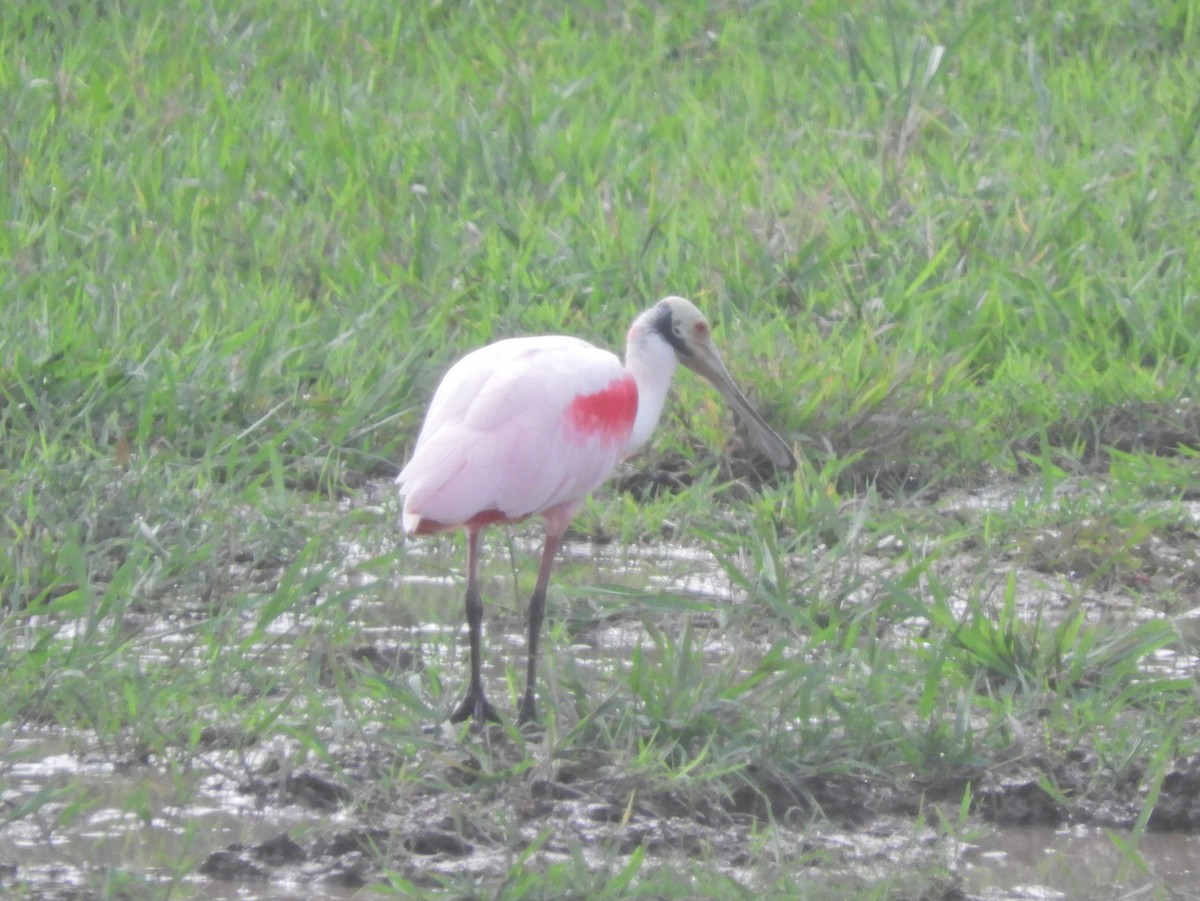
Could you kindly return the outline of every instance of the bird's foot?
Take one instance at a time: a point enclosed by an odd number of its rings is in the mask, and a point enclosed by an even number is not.
[[[451,723],[460,723],[473,718],[477,726],[489,722],[500,723],[501,719],[494,708],[481,692],[468,691],[466,696],[450,717]]]
[[[524,697],[520,706],[518,714],[518,726],[537,725],[537,719],[535,705],[535,700],[532,692],[527,692]]]

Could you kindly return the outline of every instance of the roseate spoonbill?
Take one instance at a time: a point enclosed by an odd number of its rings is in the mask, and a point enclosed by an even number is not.
[[[550,571],[563,534],[585,498],[609,476],[618,463],[646,442],[658,421],[678,362],[710,380],[743,420],[754,443],[775,466],[791,471],[797,463],[787,443],[765,423],[735,384],[712,343],[708,324],[696,306],[681,297],[668,297],[638,316],[629,330],[624,367],[616,356],[574,337],[554,336],[504,339],[467,354],[449,369],[433,396],[411,458],[396,478],[403,498],[403,527],[411,535],[425,535],[461,527],[467,538],[467,579],[465,605],[469,634],[471,672],[469,689],[450,720],[500,721],[485,695],[481,672],[481,626],[483,610],[478,577],[480,534],[489,524],[518,522],[537,514],[545,519],[545,537],[535,589],[529,605],[527,679],[518,722],[535,719],[535,686],[539,638]]]

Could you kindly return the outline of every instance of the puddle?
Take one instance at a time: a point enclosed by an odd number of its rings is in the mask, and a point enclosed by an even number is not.
[[[244,885],[211,880],[195,873],[196,864],[214,848],[234,844],[253,845],[285,831],[312,828],[312,812],[280,805],[256,804],[253,797],[237,790],[233,779],[215,772],[193,774],[187,787],[173,784],[162,773],[143,766],[126,771],[87,749],[87,736],[30,730],[10,740],[0,755],[0,804],[6,814],[39,797],[52,796],[36,812],[0,827],[0,891],[19,888],[36,898],[42,893],[73,897],[107,896],[108,891],[127,882],[154,888],[155,896],[174,888],[185,896],[222,901],[251,898],[263,901],[294,899],[300,886],[277,880],[257,886],[249,893]],[[352,892],[340,888],[303,886],[303,897],[324,901],[350,899]]]
[[[1129,842],[1128,834],[1115,833],[1115,840],[1105,831],[1086,826],[1059,830],[1039,827],[993,828],[961,847],[956,859],[964,890],[976,897],[998,901],[1025,899],[1089,899],[1161,897],[1161,889],[1195,898],[1200,891],[1200,835],[1147,833],[1134,849],[1124,852],[1117,842]]]

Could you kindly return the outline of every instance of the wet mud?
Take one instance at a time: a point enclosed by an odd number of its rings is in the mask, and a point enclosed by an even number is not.
[[[466,752],[402,795],[387,795],[376,770],[397,767],[399,760],[350,759],[286,774],[262,771],[231,786],[212,779],[196,803],[237,807],[230,794],[250,804],[239,813],[262,837],[216,844],[201,861],[191,881],[206,880],[203,898],[345,898],[368,886],[461,888],[477,880],[502,881],[518,856],[532,869],[573,861],[582,852],[590,869],[617,868],[639,849],[652,864],[686,873],[690,862],[703,861],[747,886],[777,873],[810,872],[813,884],[859,878],[866,886],[886,877],[902,887],[905,873],[944,869],[945,882],[933,895],[923,880],[919,897],[948,899],[1048,897],[1111,897],[1053,852],[1064,846],[1106,862],[1114,859],[1113,845],[1096,824],[1118,829],[1131,827],[1142,800],[1132,782],[1114,796],[1093,793],[1069,805],[1050,797],[1040,785],[1044,760],[1015,764],[1006,772],[978,774],[976,840],[951,840],[938,820],[954,821],[961,784],[883,786],[859,779],[786,780],[750,767],[746,788],[718,798],[650,790],[600,756],[539,763],[519,775],[486,771],[500,763],[516,764],[519,752],[504,735],[492,734],[490,761]],[[1200,845],[1195,836],[1197,761],[1181,761],[1167,778],[1141,854],[1152,861],[1160,845],[1167,850],[1157,868],[1176,888],[1162,897],[1188,898],[1200,867]],[[42,883],[45,889],[31,897],[79,901],[102,896],[82,886],[95,881],[84,865],[26,866],[9,846],[0,864],[0,887]],[[1095,781],[1086,759],[1054,768],[1060,790]],[[1064,894],[1029,895],[1029,885],[1039,880],[1067,887]],[[770,842],[761,840],[764,821],[774,822]],[[1019,874],[1028,882],[1017,886],[1002,876]],[[101,870],[104,851],[89,863]],[[181,811],[204,823],[204,813]]]
[[[318,829],[299,841],[283,833],[250,845],[236,843],[214,850],[201,866],[202,874],[231,883],[314,881],[329,886],[351,888],[388,881],[436,888],[461,876],[501,880],[513,860],[514,847],[536,848],[532,858],[549,865],[588,848],[598,868],[642,849],[662,866],[686,866],[688,859],[719,860],[725,873],[752,883],[774,868],[812,868],[814,881],[878,871],[898,876],[906,867],[945,867],[946,883],[933,898],[974,898],[959,871],[986,869],[987,860],[965,842],[950,857],[939,822],[954,823],[968,781],[975,786],[973,813],[984,836],[1009,836],[1039,835],[1049,854],[1061,836],[1091,835],[1091,843],[1114,851],[1102,829],[1127,831],[1135,824],[1145,802],[1143,781],[1136,772],[1117,784],[1108,783],[1087,754],[1032,754],[1000,769],[959,772],[939,783],[882,784],[858,778],[787,779],[750,765],[744,786],[721,798],[651,790],[601,757],[541,764],[522,777],[505,777],[482,789],[482,762],[466,755],[441,775],[445,782],[384,803],[381,814],[354,813],[348,823]],[[1141,851],[1152,856],[1159,837],[1194,840],[1176,847],[1179,893],[1200,870],[1200,757],[1177,761],[1163,780]],[[327,812],[333,799],[369,796],[372,790],[345,770],[340,774],[307,772],[242,788],[319,813]],[[765,848],[760,834],[765,823],[773,823],[773,839]],[[992,848],[993,862],[1005,858]]]
[[[244,737],[206,728],[196,778],[186,805],[156,804],[132,817],[123,798],[152,790],[162,775],[155,759],[112,760],[90,752],[87,735],[9,735],[0,814],[0,891],[19,890],[28,898],[80,901],[109,896],[96,887],[115,853],[133,861],[149,845],[143,877],[150,886],[176,885],[180,896],[253,899],[370,897],[370,887],[466,890],[483,882],[500,885],[518,863],[525,871],[576,865],[590,873],[621,870],[635,854],[644,855],[643,872],[659,869],[685,874],[699,861],[750,891],[784,877],[818,886],[893,883],[896,897],[945,901],[1111,897],[1130,892],[1165,898],[1200,898],[1200,754],[1172,760],[1161,778],[1132,766],[1115,778],[1085,741],[1058,748],[1031,734],[1015,735],[1008,758],[919,778],[805,775],[801,766],[784,773],[767,761],[746,760],[723,792],[684,783],[673,792],[629,769],[628,759],[575,748],[564,753],[545,732],[518,736],[499,727],[467,732],[431,722],[422,741],[406,749],[367,739],[331,744],[329,756],[296,767],[292,750],[243,744]],[[336,669],[397,680],[425,678],[427,645],[404,640],[405,629],[383,620],[363,630],[386,636],[314,665],[329,680]],[[53,825],[54,803],[32,821],[17,816],[23,803],[68,779],[83,780],[93,815],[65,835]],[[1141,824],[1146,830],[1128,868],[1107,830],[1124,836]],[[706,591],[708,575],[702,566],[666,580],[675,589]],[[1046,580],[1033,578],[1021,596],[1040,612],[1046,609]],[[161,869],[183,846],[194,859],[179,872]],[[886,578],[889,561],[885,552],[860,566]],[[511,645],[521,647],[520,619],[511,615]],[[440,593],[446,582],[422,575]],[[620,631],[619,621],[592,625]]]

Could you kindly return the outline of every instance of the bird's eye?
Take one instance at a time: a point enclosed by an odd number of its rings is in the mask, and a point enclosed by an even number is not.
[[[707,323],[703,321],[699,321],[694,324],[692,328],[694,340],[701,341],[707,341],[709,334],[709,329]]]

